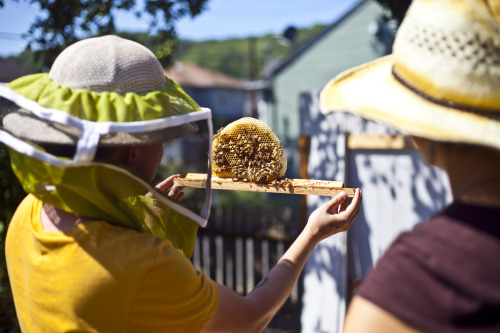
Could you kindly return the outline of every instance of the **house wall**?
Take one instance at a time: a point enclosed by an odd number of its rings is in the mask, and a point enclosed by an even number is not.
[[[231,89],[215,87],[211,88],[200,88],[184,87],[184,89],[201,107],[207,107],[211,109],[214,121],[214,126],[222,126],[228,123],[244,116],[248,101],[247,94],[244,90]],[[218,128],[214,128],[216,131]]]
[[[17,60],[13,59],[8,59],[0,58],[0,83],[7,83],[11,81],[27,74],[25,70],[21,66]]]
[[[296,148],[296,144],[300,129],[299,104],[299,93],[321,89],[332,77],[349,68],[374,59],[386,54],[387,48],[369,31],[373,26],[382,12],[380,5],[374,1],[367,1],[329,31],[276,74],[272,80],[272,92],[274,100],[268,109],[267,122],[278,136],[288,147],[288,151],[292,154],[287,177],[296,177],[298,170],[298,156]]]

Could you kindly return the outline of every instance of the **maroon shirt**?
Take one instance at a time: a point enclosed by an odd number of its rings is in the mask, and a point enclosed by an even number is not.
[[[412,231],[403,233],[399,236],[378,262],[358,291],[358,295],[374,303],[403,320],[418,327],[437,332],[500,332],[500,209],[488,208],[455,203],[428,221],[417,225]]]

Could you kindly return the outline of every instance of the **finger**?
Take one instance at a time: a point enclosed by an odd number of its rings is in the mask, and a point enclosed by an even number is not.
[[[181,193],[177,194],[176,199],[177,201],[181,201],[184,196],[184,192],[179,192]]]
[[[343,201],[338,210],[339,214],[340,213],[346,210],[349,205],[349,201],[346,197],[346,200]]]
[[[167,194],[171,197],[175,197],[182,191],[184,187],[177,185],[173,185],[170,189],[169,193]]]
[[[172,175],[168,177],[164,180],[158,184],[157,183],[156,188],[163,192],[165,192],[172,187],[175,178],[179,178],[182,176],[179,174],[175,174],[177,175]]]
[[[330,214],[334,214],[338,211],[338,207],[344,202],[346,201],[347,195],[344,191],[342,191],[325,204],[327,207],[326,211]]]
[[[354,197],[350,205],[346,208],[345,213],[348,214],[355,216],[359,213],[361,207],[362,197],[362,193],[360,189],[358,187],[355,191]]]

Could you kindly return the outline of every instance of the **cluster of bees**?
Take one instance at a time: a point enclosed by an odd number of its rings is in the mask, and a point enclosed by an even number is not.
[[[283,176],[286,170],[286,158],[282,144],[272,132],[266,133],[269,129],[250,123],[234,126],[228,129],[221,129],[214,135],[213,148],[214,155],[213,160],[213,171],[214,175],[222,178],[231,178],[238,181],[250,182],[277,183]]]

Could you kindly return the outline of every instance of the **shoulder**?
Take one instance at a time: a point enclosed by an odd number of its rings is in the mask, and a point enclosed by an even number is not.
[[[41,209],[43,202],[38,199],[32,194],[28,194],[21,202],[16,209],[12,218],[12,221],[31,219],[36,216]]]
[[[459,207],[453,205],[429,220],[417,226],[413,230],[401,234],[387,250],[359,289],[358,295],[402,320],[439,331],[443,331],[449,323],[455,322],[460,318],[466,316],[476,323],[480,323],[482,314],[478,312],[473,314],[468,312],[468,308],[479,306],[486,310],[492,304],[500,304],[500,287],[497,282],[500,275],[500,263],[496,258],[500,250],[500,239],[490,232],[488,225],[499,224],[494,215],[486,214],[480,223],[474,213],[485,210],[468,207]]]
[[[402,333],[411,332],[419,332],[420,330],[403,321],[389,312],[380,307],[368,300],[359,296],[355,296],[351,302],[347,313],[343,332],[346,333],[369,332],[375,333],[396,332]]]
[[[22,245],[22,240],[26,238],[29,234],[33,232],[33,228],[36,228],[37,223],[40,221],[40,214],[43,204],[43,203],[32,194],[28,194],[21,202],[16,209],[9,223],[6,239],[6,251],[19,251]]]

